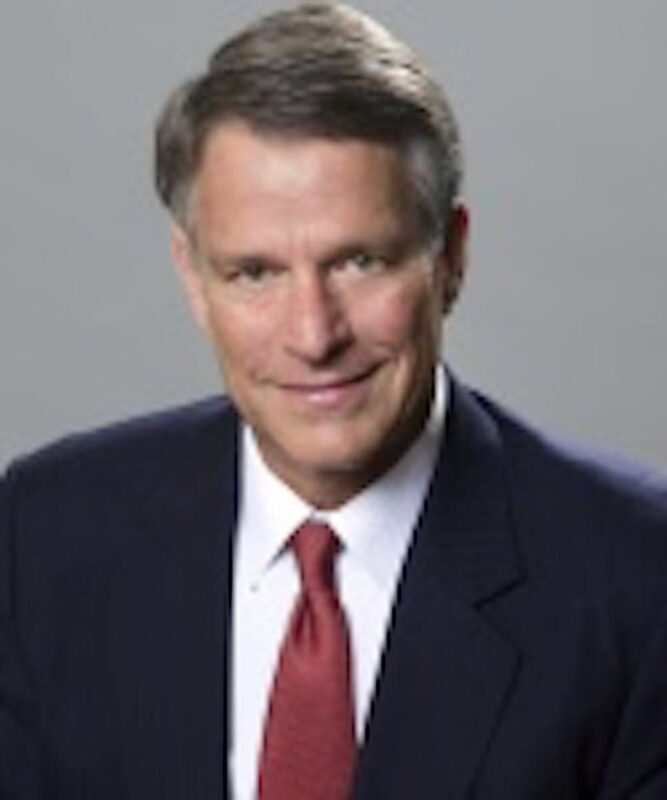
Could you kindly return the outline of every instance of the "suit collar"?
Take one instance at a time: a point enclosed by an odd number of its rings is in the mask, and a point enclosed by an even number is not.
[[[442,585],[468,603],[475,605],[509,588],[521,577],[521,566],[515,546],[510,497],[502,439],[496,423],[481,401],[452,378],[452,397],[446,421],[443,453],[438,465],[416,537],[416,546],[427,551],[429,558],[426,563],[432,567]],[[440,528],[440,535],[427,535],[425,531]]]
[[[493,419],[474,396],[453,381],[443,450],[402,577],[365,738],[360,756],[355,795],[357,800],[379,797],[390,800],[406,797],[446,797],[453,800],[466,797],[498,719],[518,665],[518,653],[485,618],[485,605],[506,594],[521,578],[520,566],[514,544],[501,440]]]

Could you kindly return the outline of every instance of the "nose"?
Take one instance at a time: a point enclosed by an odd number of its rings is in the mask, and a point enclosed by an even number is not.
[[[318,270],[305,270],[295,276],[290,291],[291,295],[287,310],[288,318],[287,325],[288,333],[286,345],[288,351],[300,359],[314,365],[328,363],[347,347],[351,339],[351,331],[344,304],[341,299],[328,283],[326,272]]]

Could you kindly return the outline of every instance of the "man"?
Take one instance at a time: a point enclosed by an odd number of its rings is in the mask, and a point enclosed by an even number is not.
[[[460,197],[461,157],[456,123],[442,92],[410,51],[368,18],[343,6],[312,5],[270,15],[219,48],[203,73],[173,94],[157,125],[157,188],[172,217],[172,255],[197,321],[214,345],[231,403],[217,399],[64,441],[11,466],[1,488],[0,786],[8,798],[314,798],[432,798],[656,800],[667,794],[667,490],[645,473],[604,463],[549,439],[463,386],[439,365],[441,320],[459,293],[469,217]]]

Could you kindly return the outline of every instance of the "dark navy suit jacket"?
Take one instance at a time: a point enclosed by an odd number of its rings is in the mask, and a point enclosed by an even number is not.
[[[667,489],[649,474],[601,463],[545,438],[485,400],[454,383],[443,450],[402,576],[356,775],[355,800],[575,800],[667,799]],[[0,550],[0,797],[15,800],[46,798],[217,800],[231,797],[227,785],[231,563],[236,515],[237,418],[224,400],[216,400],[64,441],[12,466],[2,484]]]

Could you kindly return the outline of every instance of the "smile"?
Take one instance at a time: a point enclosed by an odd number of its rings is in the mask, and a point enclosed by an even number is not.
[[[353,404],[362,398],[366,391],[369,383],[377,368],[373,367],[350,377],[336,377],[328,380],[313,382],[281,384],[280,388],[289,395],[305,405],[324,410],[341,408]]]

